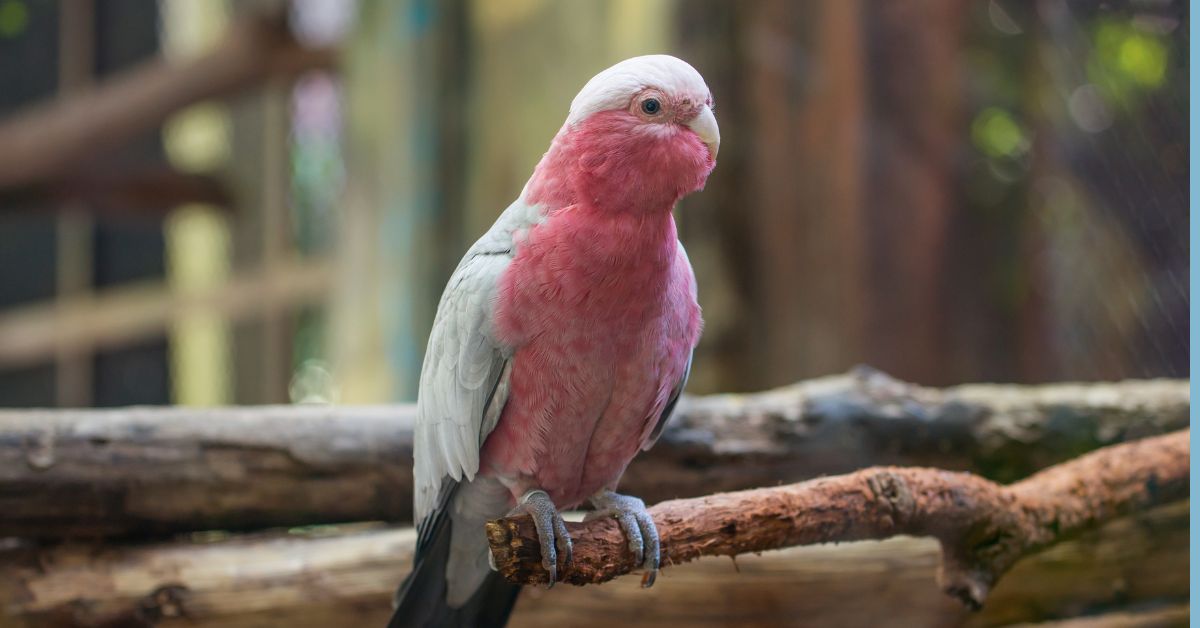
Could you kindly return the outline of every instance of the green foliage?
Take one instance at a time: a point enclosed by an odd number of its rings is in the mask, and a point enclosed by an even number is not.
[[[22,0],[2,0],[0,4],[0,38],[10,38],[18,36],[26,30],[29,22],[29,9]]]
[[[991,157],[1015,157],[1025,152],[1029,146],[1029,139],[1027,133],[1008,111],[997,107],[988,107],[980,112],[971,123],[971,138],[977,148]]]
[[[1088,67],[1088,78],[1102,89],[1108,99],[1118,102],[1129,102],[1145,92],[1158,88],[1164,84],[1170,59],[1168,46],[1161,37],[1138,29],[1128,22],[1109,19],[1099,19],[1093,29],[1093,54]]]

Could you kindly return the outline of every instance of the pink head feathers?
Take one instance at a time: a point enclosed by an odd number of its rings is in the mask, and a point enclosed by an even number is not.
[[[700,74],[686,62],[666,54],[630,58],[599,73],[586,84],[572,102],[568,117],[522,196],[528,202],[556,208],[583,203],[602,210],[669,210],[681,196],[702,188],[715,163],[721,137],[712,109],[712,97]]]

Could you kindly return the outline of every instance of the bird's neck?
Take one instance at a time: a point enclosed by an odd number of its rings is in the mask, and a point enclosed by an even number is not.
[[[510,346],[519,347],[548,330],[560,336],[567,327],[588,338],[603,337],[610,341],[640,327],[661,312],[669,296],[666,288],[674,271],[679,247],[673,215],[668,211],[658,213],[608,212],[579,204],[550,209],[544,220],[517,237],[514,258],[500,282],[496,304],[495,325],[496,337]]]
[[[575,128],[564,125],[539,164],[522,194],[526,202],[549,208],[577,207],[604,213],[669,214],[681,197],[702,186],[712,163],[697,163],[696,157],[681,151],[669,129],[663,132],[634,126],[624,117],[607,112],[594,115]]]

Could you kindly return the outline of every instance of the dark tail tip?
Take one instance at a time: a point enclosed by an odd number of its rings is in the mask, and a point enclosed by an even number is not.
[[[506,625],[519,593],[520,587],[507,582],[499,574],[491,573],[474,596],[461,608],[452,608],[445,603],[445,585],[443,580],[440,587],[408,586],[388,625],[389,628],[502,628]]]
[[[450,546],[450,518],[446,517],[441,521],[427,550],[418,552],[413,569],[397,592],[395,610],[387,628],[504,628],[521,587],[507,582],[497,573],[489,573],[480,587],[462,608],[452,608],[446,602],[447,587],[445,573]]]

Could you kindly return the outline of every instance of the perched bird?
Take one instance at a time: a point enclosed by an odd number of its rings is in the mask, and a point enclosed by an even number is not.
[[[490,569],[484,526],[486,520],[520,512],[531,514],[539,535],[543,564],[554,583],[560,559],[569,565],[572,543],[558,510],[590,502],[594,516],[615,516],[646,571],[643,584],[652,585],[659,566],[659,536],[642,500],[613,492],[634,454],[653,445],[685,385],[702,324],[693,271],[678,238],[672,210],[680,198],[703,187],[715,163],[720,140],[711,95],[698,71],[671,55],[651,55],[625,60],[599,73],[575,96],[566,120],[518,198],[465,254],[443,293],[428,344],[419,386],[414,469],[418,543],[413,571],[401,586],[391,626],[503,626],[519,590]]]

